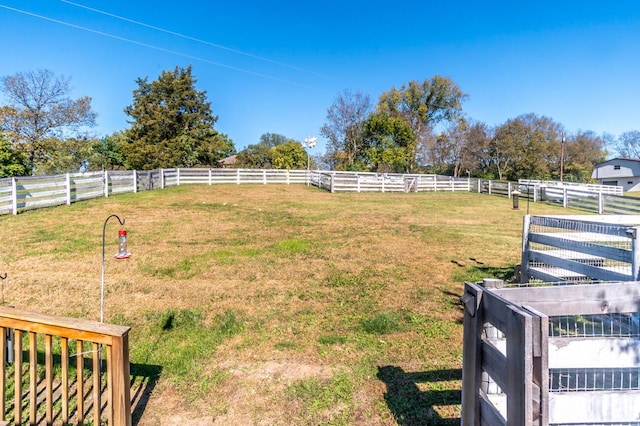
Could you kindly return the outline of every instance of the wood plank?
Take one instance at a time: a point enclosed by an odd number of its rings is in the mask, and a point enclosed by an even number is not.
[[[507,325],[507,366],[505,372],[507,372],[507,385],[505,390],[508,399],[507,408],[507,419],[509,424],[528,426],[532,425],[533,402],[532,385],[533,368],[532,321],[532,316],[526,312],[510,304],[509,308],[510,313]]]
[[[7,383],[6,379],[7,359],[7,334],[8,330],[4,328],[0,327],[0,355],[1,353],[0,362],[0,421],[6,421],[6,400],[5,402]]]
[[[544,252],[536,251],[530,251],[529,257],[531,262],[540,262],[555,267],[571,271],[575,273],[590,277],[598,280],[613,281],[629,281],[632,279],[631,272],[631,266],[611,268],[594,266],[569,259],[564,259],[550,255]]]
[[[92,349],[93,367],[92,371],[93,383],[93,424],[98,425],[102,422],[100,421],[101,415],[101,407],[102,403],[101,398],[101,376],[100,353],[100,345],[96,343],[92,343]]]
[[[606,246],[593,242],[575,241],[563,237],[563,234],[539,233],[529,233],[529,241],[549,246],[570,250],[574,252],[578,252],[590,254],[619,261],[631,263],[632,259],[632,255],[630,250]]]
[[[61,416],[63,424],[69,423],[69,356],[68,339],[64,337],[60,339],[61,349],[61,412]]]
[[[128,332],[130,327],[108,324],[76,318],[64,317],[50,315],[18,309],[5,307],[0,307],[0,326],[56,336],[65,336],[68,338],[92,341],[98,342],[104,344],[110,344],[110,337],[119,337]]]
[[[29,405],[30,403],[29,418],[31,424],[36,424],[37,420],[37,354],[37,334],[34,332],[29,332]]]
[[[77,374],[76,378],[77,394],[77,413],[78,423],[81,424],[84,422],[85,398],[84,391],[84,366],[83,343],[81,340],[77,340],[76,345],[76,364]]]
[[[525,306],[522,308],[533,315],[533,344],[534,348],[533,359],[533,382],[536,386],[537,398],[539,413],[538,426],[549,426],[549,343],[548,335],[549,325],[549,318],[543,313],[529,306]]]
[[[53,420],[53,364],[52,341],[52,335],[45,335],[45,370],[46,392],[46,420],[47,424],[52,424]]]
[[[505,390],[507,386],[506,375],[507,377],[507,363],[506,356],[495,346],[488,341],[483,340],[482,349],[482,367],[496,383],[501,389]],[[502,342],[506,343],[506,339]]]
[[[490,397],[483,393],[480,393],[480,406],[481,420],[480,425],[485,426],[507,426],[506,413],[506,399],[504,396],[498,399],[494,396]],[[503,413],[498,406],[502,406],[504,411]],[[462,424],[467,425],[467,422]]]
[[[483,327],[482,310],[478,308],[482,300],[483,290],[480,286],[473,284],[465,283],[465,292],[463,298],[467,297],[469,303],[465,303],[463,322],[463,355],[462,378],[462,424],[471,426],[475,425],[479,422],[480,416],[479,393],[481,381],[481,360],[480,340]]]
[[[584,314],[602,314],[618,312],[637,312],[640,299],[640,282],[627,282],[614,284],[592,284],[510,288],[496,289],[490,292],[503,298],[518,306],[527,305],[549,316],[554,316]]]
[[[14,397],[14,424],[22,424],[22,360],[23,362],[22,353],[22,334],[20,330],[14,330]]]

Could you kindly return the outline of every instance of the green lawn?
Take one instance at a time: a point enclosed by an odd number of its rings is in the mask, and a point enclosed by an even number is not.
[[[107,226],[105,321],[131,326],[130,346],[134,392],[144,394],[133,417],[139,425],[176,424],[227,424],[368,425],[459,424],[462,344],[462,312],[458,302],[465,281],[476,281],[486,277],[509,278],[520,258],[522,221],[527,205],[513,211],[510,199],[469,193],[334,194],[301,185],[226,185],[222,186],[187,186],[118,196],[0,218],[0,272],[9,274],[3,284],[2,303],[36,311],[99,320],[102,223],[112,213],[126,219],[130,260],[114,261],[119,226],[114,219]],[[563,214],[571,211],[543,204],[530,204],[531,214]]]

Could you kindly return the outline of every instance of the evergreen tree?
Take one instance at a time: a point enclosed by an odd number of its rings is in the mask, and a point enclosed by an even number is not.
[[[133,91],[133,103],[125,109],[125,113],[131,117],[131,128],[125,131],[126,140],[121,147],[127,167],[135,169],[147,169],[174,167],[218,166],[219,160],[233,153],[234,149],[232,141],[213,128],[218,118],[212,114],[210,103],[206,99],[206,92],[195,89],[196,80],[192,75],[192,67],[185,68],[177,67],[172,71],[163,71],[157,80],[149,83],[147,78],[135,80],[139,87]]]

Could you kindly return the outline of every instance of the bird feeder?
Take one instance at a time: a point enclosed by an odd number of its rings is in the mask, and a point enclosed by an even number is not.
[[[118,233],[118,237],[119,241],[118,244],[118,253],[114,254],[114,258],[119,259],[127,259],[132,255],[127,250],[127,231],[124,229],[120,229]]]

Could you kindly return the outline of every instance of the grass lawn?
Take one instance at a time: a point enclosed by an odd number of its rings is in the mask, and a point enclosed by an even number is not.
[[[2,303],[40,312],[99,320],[102,223],[112,213],[126,219],[130,260],[116,261],[118,221],[108,221],[105,290],[105,322],[131,326],[130,346],[137,424],[387,425],[460,424],[462,337],[462,311],[458,303],[465,281],[476,281],[486,277],[509,277],[520,258],[522,221],[527,205],[513,211],[510,199],[469,193],[335,194],[302,185],[228,185],[220,186],[188,186],[117,196],[0,218],[0,274],[9,274],[2,287]],[[539,203],[528,206],[531,214],[569,214],[568,210]]]

